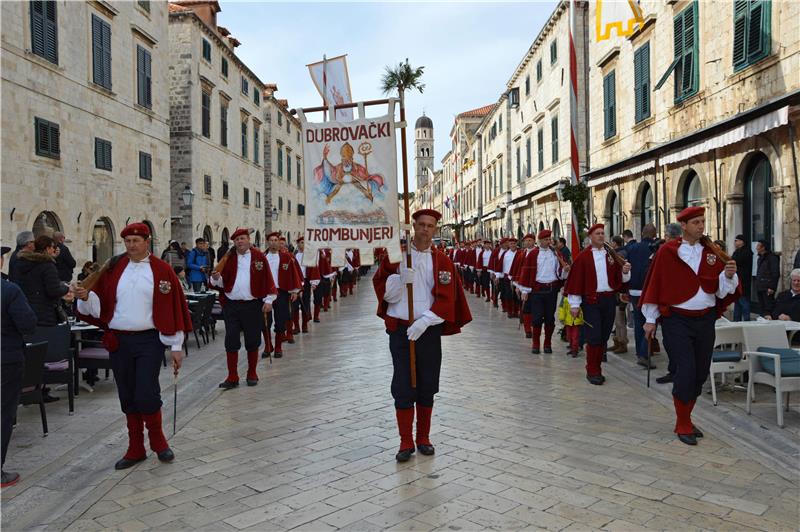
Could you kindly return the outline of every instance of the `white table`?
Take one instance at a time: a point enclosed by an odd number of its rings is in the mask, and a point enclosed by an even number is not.
[[[715,329],[730,328],[736,328],[743,329],[746,327],[756,327],[770,323],[779,323],[785,325],[790,345],[794,336],[794,335],[800,332],[800,322],[794,321],[772,320],[762,320],[735,322],[717,320],[715,324]]]

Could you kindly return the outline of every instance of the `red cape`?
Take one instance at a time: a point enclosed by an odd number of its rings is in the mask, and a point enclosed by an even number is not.
[[[249,249],[251,254],[250,269],[250,289],[254,298],[262,299],[267,296],[278,294],[271,274],[269,264],[264,254],[254,246]],[[221,273],[223,281],[223,285],[220,296],[221,303],[224,299],[224,294],[232,291],[236,279],[238,268],[238,260],[236,248],[234,247],[228,252],[229,257],[224,266]]]
[[[565,284],[565,294],[570,295],[577,295],[582,296],[583,300],[588,303],[596,302],[597,294],[597,276],[591,246],[582,250],[577,256],[574,261]],[[607,260],[611,257],[606,253],[607,261],[606,268],[609,287],[614,291],[620,291],[624,288],[622,280],[622,269],[614,260]]]
[[[442,335],[450,335],[459,333],[462,327],[473,320],[470,311],[463,288],[461,278],[456,272],[453,262],[443,253],[437,250],[432,250],[434,285],[432,292],[434,300],[430,310],[444,320]],[[399,263],[390,263],[387,255],[382,261],[373,279],[373,283],[378,302],[377,315],[383,319],[387,318],[388,303],[384,300],[387,279],[390,275],[398,273]],[[442,279],[449,278],[449,282],[443,283]]]
[[[539,284],[536,280],[538,269],[538,256],[540,249],[539,247],[534,247],[528,254],[522,267],[522,271],[519,278],[518,283],[523,286],[535,290],[539,289]],[[556,279],[562,274],[562,269],[556,257]]]
[[[715,294],[719,286],[719,276],[725,265],[708,247],[704,246],[697,275],[677,254],[683,239],[679,238],[661,245],[652,262],[645,280],[639,304],[657,304],[661,316],[669,316],[671,312],[670,307],[684,302],[692,298],[700,288],[706,293]],[[741,297],[742,291],[741,278],[736,291],[722,299],[716,298],[716,308],[718,315],[722,314],[729,305]]]
[[[278,289],[280,290],[289,291],[301,289],[303,285],[303,277],[299,264],[293,255],[286,251],[281,250],[277,253],[279,254]]]
[[[149,259],[153,277],[154,290],[152,311],[154,326],[163,335],[174,335],[179,331],[188,332],[192,330],[191,318],[186,300],[179,280],[169,264],[151,254]],[[101,306],[101,311],[99,319],[90,316],[79,314],[82,319],[100,327],[105,330],[109,329],[108,323],[112,320],[117,302],[116,295],[119,281],[130,260],[128,256],[124,254],[113,267],[103,273],[92,290],[98,296]]]

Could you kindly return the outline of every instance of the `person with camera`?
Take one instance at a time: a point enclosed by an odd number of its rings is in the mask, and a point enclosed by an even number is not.
[[[197,238],[195,242],[196,246],[186,255],[186,267],[188,280],[193,292],[199,292],[203,290],[208,281],[208,277],[211,262],[208,251],[208,243],[202,238]]]

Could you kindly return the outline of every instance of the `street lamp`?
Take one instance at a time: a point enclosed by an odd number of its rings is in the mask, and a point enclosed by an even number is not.
[[[182,201],[186,207],[191,207],[193,202],[194,195],[195,195],[191,188],[189,184],[187,184],[184,190],[181,194]]]
[[[271,217],[273,221],[277,221],[279,216],[278,209],[275,207],[273,207],[271,213]]]
[[[559,202],[564,200],[563,194],[566,187],[566,181],[562,180],[560,180],[557,185],[556,188],[556,195]]]

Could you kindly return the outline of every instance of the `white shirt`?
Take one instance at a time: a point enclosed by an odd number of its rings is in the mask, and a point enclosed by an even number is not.
[[[237,260],[237,272],[235,281],[231,291],[225,293],[226,298],[232,300],[248,301],[256,299],[251,292],[250,270],[251,260],[251,254],[249,249],[243,254],[236,252]],[[224,282],[222,277],[215,280],[212,276],[211,283],[213,286],[224,287]],[[276,297],[275,295],[268,295],[263,299],[264,303],[272,303]]]
[[[306,274],[306,266],[303,265],[303,251],[299,251],[295,253],[295,258],[299,264],[303,280],[305,280]]]
[[[488,269],[489,262],[491,257],[492,250],[490,249],[488,250],[484,250],[484,252],[482,260],[482,264],[484,268]]]
[[[539,248],[539,252],[537,258],[537,267],[536,282],[543,284],[551,283],[564,277],[563,271],[560,278],[558,274],[558,261],[554,253],[549,249],[543,248]],[[533,288],[519,285],[520,290],[526,293],[530,293]],[[528,249],[528,252],[533,251]]]
[[[434,300],[433,292],[434,284],[434,277],[431,248],[424,251],[417,251],[412,242],[411,247],[412,267],[414,271],[413,290],[414,316],[415,320],[423,318],[431,325],[436,325],[445,321],[430,310]],[[387,315],[402,320],[408,320],[408,308],[407,289],[399,274],[392,274],[387,279],[384,299],[388,304]],[[400,270],[406,270],[406,265],[405,258],[400,262]]]
[[[505,278],[509,274],[516,252],[509,249],[503,257],[502,266],[502,277]]]
[[[734,274],[733,278],[729,280],[724,271],[719,274],[719,283],[716,293],[707,293],[700,287],[695,295],[686,301],[674,306],[681,309],[694,311],[703,310],[716,306],[716,297],[723,298],[728,295],[733,294],[738,286],[738,275]],[[678,249],[678,255],[697,275],[703,254],[703,246],[699,241],[692,245],[683,240]],[[657,304],[642,304],[642,311],[647,323],[655,323],[660,314]]]
[[[154,280],[150,260],[150,254],[144,260],[136,262],[130,261],[123,272],[118,284],[116,294],[116,302],[113,316],[108,325],[110,329],[125,331],[145,331],[155,328],[152,311],[153,303]],[[92,291],[88,295],[87,301],[78,300],[77,307],[80,313],[99,318],[101,311],[101,303],[96,293]],[[172,351],[181,351],[184,339],[184,331],[179,331],[172,335],[166,335],[159,333],[160,340],[164,345],[169,345]]]
[[[592,247],[592,253],[595,267],[596,275],[597,292],[609,292],[613,291],[608,283],[607,262],[608,254],[604,248],[599,249]],[[582,300],[582,296],[569,294],[568,297],[569,303],[572,308],[580,307]],[[622,274],[622,282],[628,282],[631,276],[630,272]]]

